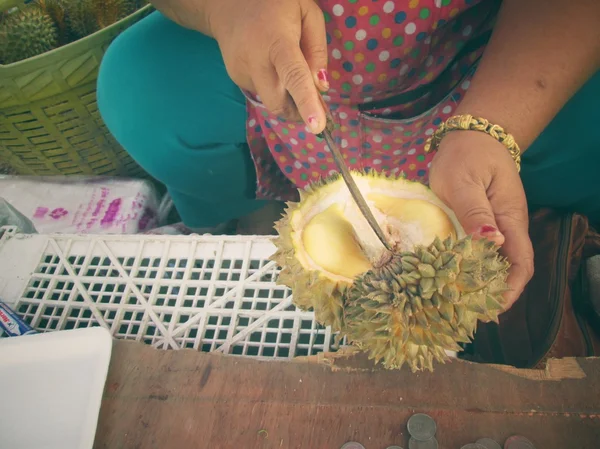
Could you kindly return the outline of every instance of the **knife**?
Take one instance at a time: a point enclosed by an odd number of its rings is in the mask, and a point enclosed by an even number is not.
[[[392,251],[392,246],[391,246],[368,205],[351,175],[349,170],[332,135],[335,125],[332,115],[329,109],[320,95],[326,115],[326,128],[320,133],[316,135],[325,140],[333,156],[333,158],[350,192],[360,211],[381,242],[387,250]]]

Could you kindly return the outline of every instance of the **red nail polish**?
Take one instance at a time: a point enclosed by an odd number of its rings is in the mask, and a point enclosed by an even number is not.
[[[498,230],[493,226],[489,225],[485,225],[480,228],[480,234],[483,235],[494,235],[498,233]]]
[[[312,116],[312,115],[307,118],[307,122],[308,126],[314,134],[318,132],[317,127],[318,129],[318,121],[315,116]]]
[[[320,81],[326,84],[328,84],[329,83],[328,74],[326,70],[324,69],[322,69],[318,71],[317,76]]]

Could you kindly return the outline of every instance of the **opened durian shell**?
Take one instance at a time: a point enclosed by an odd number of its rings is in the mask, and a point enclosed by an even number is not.
[[[291,288],[295,305],[303,310],[313,310],[317,321],[348,337],[349,341],[388,368],[401,368],[406,362],[412,370],[433,369],[433,360],[443,362],[461,350],[459,343],[466,343],[472,338],[478,320],[497,321],[498,314],[503,308],[503,294],[506,290],[508,264],[493,243],[486,240],[474,240],[464,232],[454,213],[424,184],[407,180],[404,176],[388,177],[380,174],[353,172],[352,176],[394,249],[391,253],[381,243],[360,212],[342,178],[335,175],[300,192],[300,202],[289,204],[284,216],[276,225],[278,236],[274,241],[277,249],[272,257],[282,269],[277,281]]]

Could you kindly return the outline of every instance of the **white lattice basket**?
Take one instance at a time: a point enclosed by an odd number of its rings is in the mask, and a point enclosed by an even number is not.
[[[93,236],[20,234],[13,228],[5,228],[0,241],[0,297],[34,328],[40,332],[96,326],[106,327],[115,338],[141,341],[160,349],[176,349],[189,348],[202,351],[217,351],[233,355],[283,359],[335,350],[331,329],[316,324],[313,313],[299,311],[293,304],[290,290],[275,283],[279,268],[268,258],[276,248],[269,237],[215,236]]]

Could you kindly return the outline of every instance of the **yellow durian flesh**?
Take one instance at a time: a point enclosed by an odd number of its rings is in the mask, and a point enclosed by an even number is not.
[[[335,282],[352,283],[355,277],[364,273],[380,260],[385,249],[358,208],[341,177],[310,193],[305,193],[298,207],[291,214],[290,224],[297,258],[304,269],[315,270]],[[442,238],[462,236],[464,232],[453,213],[424,185],[401,178],[388,178],[367,174],[353,173],[355,181],[388,239],[397,250],[408,251],[418,245],[429,245],[437,235]]]
[[[418,233],[418,236],[414,237],[406,242],[405,248],[409,250],[417,244],[430,244],[437,237],[444,239],[449,236],[456,237],[455,225],[446,211],[443,210],[439,205],[427,200],[419,198],[408,198],[396,197],[379,193],[370,193],[367,198],[372,201],[373,206],[386,215],[388,223],[394,228],[412,228],[413,233]]]
[[[332,204],[329,208],[312,218],[305,228],[302,234],[302,242],[307,256],[311,259],[314,266],[322,269],[326,272],[351,279],[369,270],[371,266],[367,257],[362,251],[351,223],[343,217],[343,208],[338,204]]]

